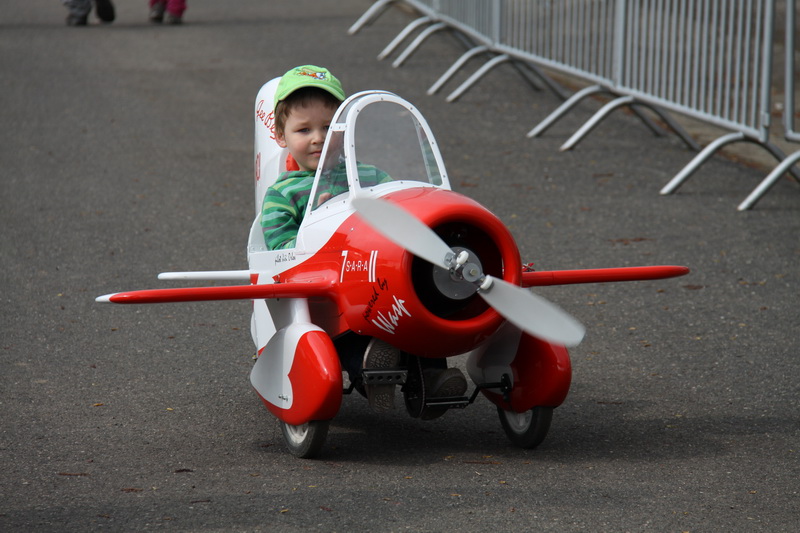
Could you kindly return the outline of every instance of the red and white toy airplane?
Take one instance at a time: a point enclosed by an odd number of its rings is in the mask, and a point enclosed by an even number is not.
[[[549,428],[553,410],[565,400],[571,381],[571,362],[566,347],[579,344],[585,329],[563,310],[525,289],[532,286],[661,279],[688,274],[687,267],[663,266],[558,271],[529,271],[523,267],[515,240],[501,220],[473,200],[452,191],[437,144],[424,118],[411,104],[390,92],[368,91],[351,96],[338,109],[331,124],[308,209],[293,249],[267,251],[260,224],[261,203],[266,190],[286,167],[287,152],[274,142],[271,104],[279,78],[266,83],[257,94],[255,110],[255,214],[247,249],[249,270],[163,273],[158,279],[241,281],[243,285],[135,291],[101,296],[97,301],[116,303],[156,303],[240,299],[253,301],[252,334],[259,356],[251,372],[251,382],[264,404],[280,421],[289,451],[300,457],[313,457],[322,448],[330,422],[339,411],[345,390],[342,370],[333,339],[349,333],[374,338],[402,351],[399,368],[362,371],[363,383],[400,385],[409,415],[424,418],[426,412],[470,405],[480,393],[496,405],[503,428],[513,443],[531,449],[543,440]],[[419,362],[427,358],[447,358],[465,354],[468,373],[476,388],[467,397],[427,398]],[[357,161],[366,162],[390,174],[392,181],[373,186],[361,186]],[[332,170],[346,168],[348,191],[325,201],[324,191]]]

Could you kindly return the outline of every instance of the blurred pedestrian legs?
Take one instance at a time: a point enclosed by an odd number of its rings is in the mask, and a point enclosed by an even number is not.
[[[161,23],[165,21],[165,14],[167,24],[182,24],[182,16],[187,7],[186,0],[149,0],[149,5],[150,9],[149,16],[149,20],[153,23]]]
[[[68,10],[68,14],[66,20],[67,25],[72,26],[86,26],[88,22],[88,17],[92,7],[92,0],[61,0]],[[110,23],[114,21],[115,17],[115,11],[113,3],[109,0],[94,0],[94,4],[97,17],[104,23]]]

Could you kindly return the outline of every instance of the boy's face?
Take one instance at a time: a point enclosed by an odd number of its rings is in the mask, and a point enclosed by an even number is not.
[[[315,171],[319,164],[323,146],[331,121],[336,109],[328,106],[321,100],[312,100],[304,106],[297,106],[292,109],[287,117],[283,133],[278,133],[275,138],[280,146],[289,150],[301,170],[308,171]]]

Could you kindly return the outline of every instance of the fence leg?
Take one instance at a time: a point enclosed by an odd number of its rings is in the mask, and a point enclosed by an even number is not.
[[[561,100],[566,100],[569,98],[569,94],[563,89],[563,87],[548,76],[536,65],[528,62],[521,62],[526,68],[532,72]]]
[[[745,134],[740,132],[725,135],[717,139],[711,143],[704,149],[687,165],[665,186],[661,189],[660,194],[665,195],[671,194],[681,186],[683,182],[687,180],[696,169],[700,166],[715,152],[723,146],[730,143],[741,141],[746,139]]]
[[[640,106],[651,107],[639,102],[635,102],[630,104],[630,108],[631,112],[637,116],[651,131],[656,137],[660,137],[664,136],[664,132],[655,122],[642,112],[639,108]]]
[[[777,183],[778,179],[784,175],[800,158],[800,150],[792,154],[781,162],[750,194],[738,207],[738,211],[750,210],[769,190],[772,187]]]
[[[378,60],[382,60],[392,53],[397,46],[410,34],[420,26],[430,23],[433,19],[429,16],[423,16],[411,22],[390,42],[378,56]]]
[[[538,136],[551,126],[565,114],[581,100],[589,95],[601,92],[607,92],[607,90],[598,85],[594,85],[585,88],[574,94],[543,120],[534,128],[528,132],[527,137],[530,138]]]
[[[527,63],[512,58],[511,65],[527,83],[536,91],[541,91],[545,88],[539,80],[544,81],[545,75],[539,71],[529,68]]]
[[[691,150],[699,152],[702,148],[683,128],[683,127],[668,114],[663,112],[660,108],[648,105],[646,106],[659,116],[683,141]]]
[[[510,55],[502,54],[495,57],[486,63],[460,86],[447,97],[445,101],[452,102],[456,100],[490,70],[496,66],[511,59]]]
[[[781,162],[786,158],[786,154],[776,145],[769,141],[759,143],[764,147],[780,162]],[[800,173],[796,167],[792,166],[789,170],[790,174],[796,179],[794,180],[800,181]]]
[[[364,26],[371,23],[396,0],[378,0],[348,29],[348,34],[352,35],[358,32]]]
[[[440,22],[430,26],[418,35],[414,40],[400,55],[393,63],[392,66],[396,68],[400,67],[411,54],[432,34],[447,27],[446,23]]]
[[[473,47],[465,52],[427,91],[427,95],[433,95],[468,61],[475,56],[489,51],[489,47],[481,45]]]
[[[630,96],[623,96],[615,99],[604,106],[594,115],[571,137],[560,147],[560,151],[566,151],[571,149],[586,135],[593,129],[609,114],[615,109],[621,106],[629,105],[635,101],[634,97]]]

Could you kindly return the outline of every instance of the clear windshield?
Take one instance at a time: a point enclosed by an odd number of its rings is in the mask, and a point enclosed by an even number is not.
[[[406,108],[391,102],[376,102],[362,109],[355,125],[355,150],[358,161],[378,168],[396,180],[416,181],[437,185],[442,185],[442,179],[428,139],[419,123]],[[362,181],[361,186],[372,186]]]

